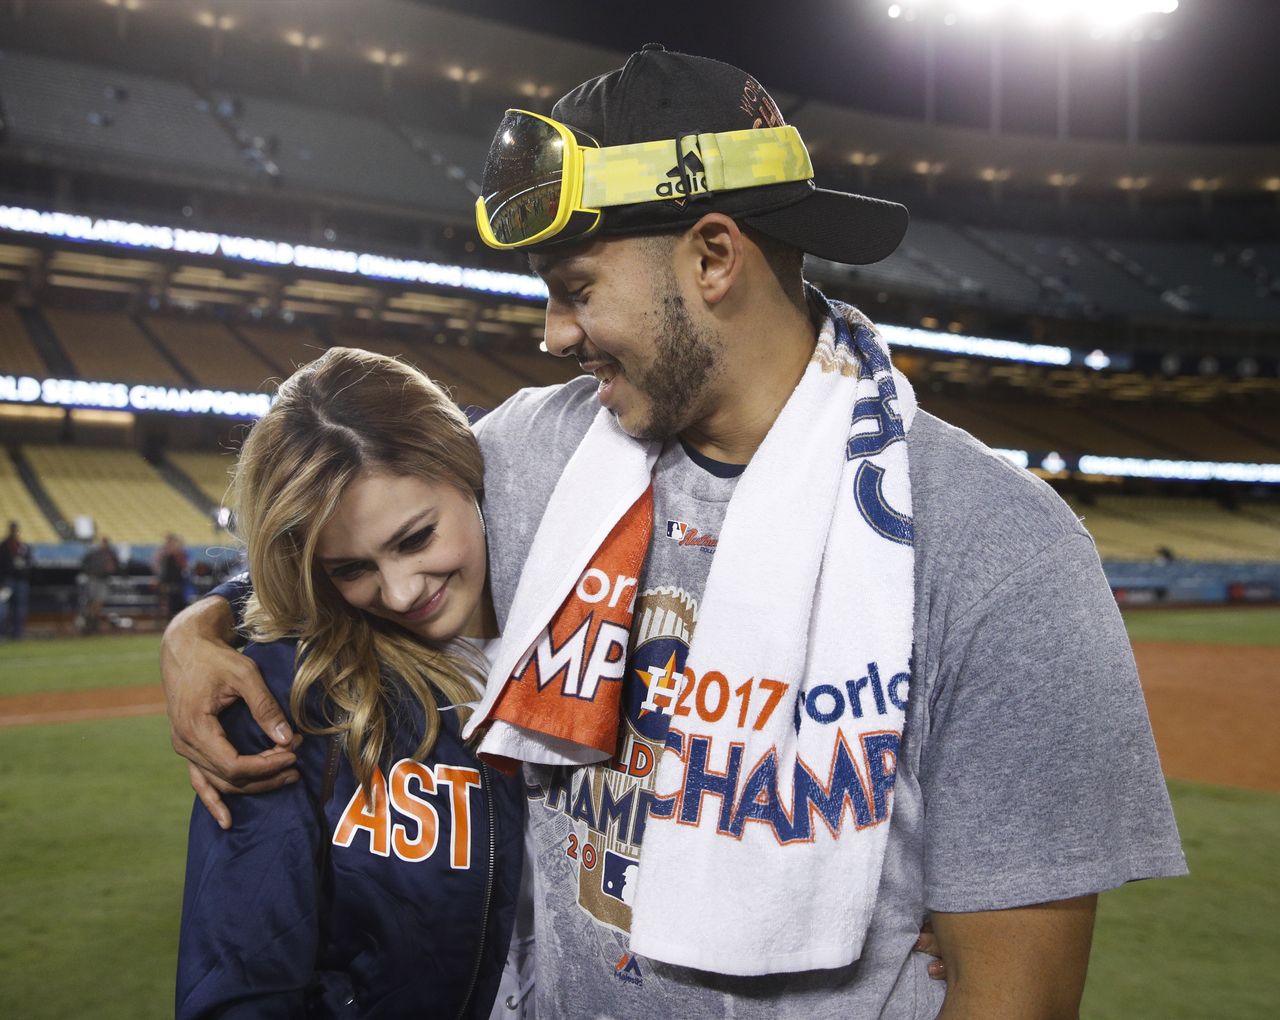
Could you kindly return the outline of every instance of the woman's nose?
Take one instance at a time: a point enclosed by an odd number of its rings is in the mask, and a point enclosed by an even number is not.
[[[403,566],[391,566],[382,570],[382,600],[385,607],[394,612],[405,613],[415,607],[424,593],[424,578],[420,573]]]

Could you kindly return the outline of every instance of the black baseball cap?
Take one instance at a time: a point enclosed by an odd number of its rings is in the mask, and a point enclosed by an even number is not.
[[[648,44],[629,58],[624,66],[579,85],[556,103],[551,117],[594,137],[603,147],[695,134],[780,126],[785,123],[775,102],[752,76],[728,64],[713,59],[669,51],[659,44]],[[799,181],[605,209],[600,235],[624,235],[676,228],[693,223],[709,211],[723,212],[769,236],[821,258],[848,264],[869,264],[884,259],[896,249],[905,234],[909,217],[904,205],[859,195],[817,188],[812,181]]]

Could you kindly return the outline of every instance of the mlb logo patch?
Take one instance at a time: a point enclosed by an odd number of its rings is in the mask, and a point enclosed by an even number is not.
[[[688,531],[689,527],[688,523],[672,520],[667,521],[667,537],[679,543],[683,541]]]
[[[605,894],[629,905],[633,900],[635,880],[638,870],[638,861],[606,849],[604,856],[604,861],[602,881],[602,890]]]

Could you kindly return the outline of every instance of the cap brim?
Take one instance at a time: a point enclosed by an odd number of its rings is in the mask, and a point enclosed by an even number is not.
[[[880,261],[894,252],[904,237],[910,219],[906,207],[900,204],[853,194],[815,188],[807,197],[800,201],[771,212],[745,216],[745,222],[774,238],[821,258],[840,263],[863,265]]]

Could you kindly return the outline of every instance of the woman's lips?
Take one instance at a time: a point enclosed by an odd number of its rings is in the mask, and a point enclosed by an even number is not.
[[[420,606],[407,613],[401,614],[404,620],[411,623],[421,622],[431,617],[440,608],[446,593],[451,576],[433,593],[429,599]]]

